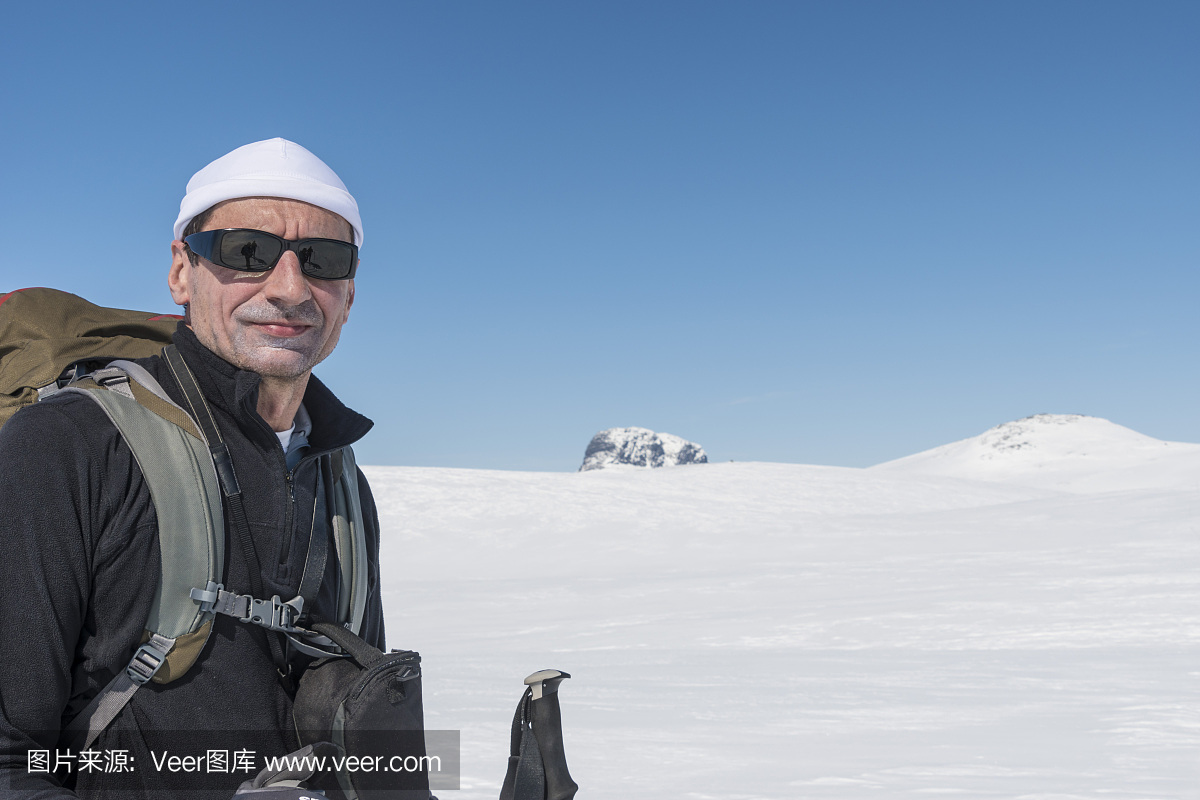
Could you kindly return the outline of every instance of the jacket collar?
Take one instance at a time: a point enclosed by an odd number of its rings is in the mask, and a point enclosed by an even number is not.
[[[188,326],[180,322],[173,336],[173,342],[194,374],[206,398],[213,407],[232,417],[249,437],[258,438],[265,435],[266,423],[257,412],[257,398],[261,377],[257,374],[234,366],[204,346]],[[337,449],[352,444],[362,438],[373,426],[373,421],[343,405],[321,381],[311,375],[302,401],[313,423],[309,443],[314,452]]]

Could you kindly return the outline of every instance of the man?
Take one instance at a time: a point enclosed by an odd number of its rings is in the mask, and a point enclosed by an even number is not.
[[[186,776],[153,768],[162,751],[180,746],[172,731],[249,731],[257,756],[286,754],[298,748],[291,716],[296,674],[306,663],[281,634],[218,614],[199,658],[180,681],[142,686],[91,747],[106,754],[121,753],[120,763],[85,770],[63,744],[62,729],[126,666],[141,642],[161,567],[155,507],[144,475],[128,446],[97,404],[78,394],[62,392],[20,411],[0,431],[0,542],[0,789],[31,789],[38,798],[82,796],[131,785],[154,797],[188,782]],[[192,177],[175,226],[168,283],[173,298],[186,312],[172,340],[197,383],[233,458],[253,550],[242,552],[226,504],[225,586],[249,593],[256,561],[264,598],[297,596],[311,537],[330,537],[328,454],[360,440],[373,423],[345,407],[310,372],[334,350],[354,300],[354,271],[363,235],[357,204],[335,173],[306,149],[281,138],[238,147]],[[367,605],[360,634],[382,650],[384,637],[378,573],[378,521],[369,487],[360,472],[357,476],[369,557]],[[336,620],[345,597],[337,555],[331,544],[313,614]],[[138,360],[180,407],[188,408],[183,392],[162,358]],[[50,750],[51,772],[29,773],[29,749]],[[221,789],[188,797],[229,797],[248,774],[231,772]]]

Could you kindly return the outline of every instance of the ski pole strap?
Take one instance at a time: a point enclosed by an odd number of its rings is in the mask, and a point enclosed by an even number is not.
[[[557,670],[542,670],[527,677],[524,682],[528,687],[516,709],[511,732],[508,769],[499,800],[572,800],[579,788],[568,772],[562,741],[561,715],[557,692],[559,683],[571,675]]]
[[[536,738],[530,726],[529,707],[532,701],[530,688],[526,690],[517,706],[512,723],[507,773],[498,800],[545,800],[545,778],[544,769]]]

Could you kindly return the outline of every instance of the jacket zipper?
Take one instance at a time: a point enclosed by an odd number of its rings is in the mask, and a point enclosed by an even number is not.
[[[315,460],[340,448],[325,449],[318,452],[312,452],[310,446],[310,452],[298,462],[295,469],[288,471],[286,463],[286,453],[279,447],[277,451],[284,470],[287,493],[287,501],[285,509],[284,541],[280,553],[279,564],[284,566],[289,560],[293,534],[293,527],[295,499],[294,488],[294,473],[303,465],[311,460]],[[261,423],[262,428],[277,440],[274,432],[264,419]]]
[[[284,472],[287,494],[284,512],[283,540],[277,561],[279,566],[287,565],[289,558],[293,533],[292,528],[293,524],[295,497],[294,493],[293,472],[287,468],[286,454],[279,445],[278,438],[267,422],[260,419],[260,427],[275,440],[277,457]]]
[[[285,509],[284,528],[284,540],[280,556],[280,565],[286,565],[289,559],[292,539],[294,538],[293,523],[295,500],[293,473],[290,469],[285,474],[285,480],[287,491],[287,500]],[[286,457],[284,465],[286,470]]]
[[[284,566],[289,560],[292,541],[297,533],[293,531],[295,512],[295,491],[294,474],[301,466],[312,460],[318,459],[330,451],[322,451],[318,453],[310,453],[301,459],[293,470],[286,470],[286,453],[282,456],[285,473],[285,482],[287,489],[287,501],[285,509],[285,537],[280,553],[279,563]],[[314,494],[314,505],[318,502]]]

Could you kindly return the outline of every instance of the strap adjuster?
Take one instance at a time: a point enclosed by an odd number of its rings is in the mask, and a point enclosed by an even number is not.
[[[129,383],[129,375],[118,369],[108,369],[95,372],[92,374],[93,380],[99,385],[106,388],[110,386],[125,383]]]
[[[190,597],[199,603],[201,612],[205,613],[213,611],[214,606],[225,586],[212,581],[209,581],[204,589],[194,588],[190,590]]]
[[[304,600],[298,596],[287,602],[282,601],[279,595],[275,595],[269,600],[260,600],[249,594],[236,594],[225,590],[223,586],[210,581],[205,589],[193,588],[190,592],[191,598],[199,603],[202,612],[212,612],[229,616],[243,623],[255,624],[268,629],[290,633],[300,630],[295,625],[302,615]]]
[[[157,642],[153,640],[140,646],[127,666],[126,671],[129,678],[136,684],[140,686],[150,681],[166,661],[167,651],[162,650]]]
[[[303,599],[299,596],[288,602],[283,602],[279,595],[274,595],[269,601],[261,600],[251,597],[247,615],[239,620],[259,625],[268,629],[289,632],[296,631],[294,623],[301,615],[303,607]]]

